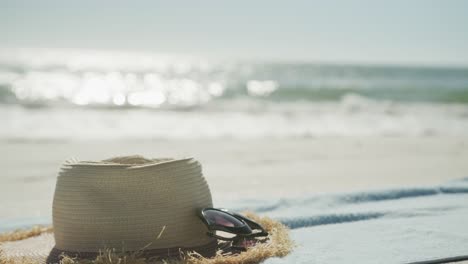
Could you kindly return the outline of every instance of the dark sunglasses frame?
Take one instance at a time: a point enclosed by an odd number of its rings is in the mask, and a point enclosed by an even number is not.
[[[208,208],[204,208],[200,210],[198,215],[203,222],[208,228],[209,230],[207,234],[220,240],[229,241],[234,241],[239,240],[245,238],[250,238],[266,236],[268,235],[268,232],[259,224],[252,220],[237,213],[231,212],[226,209]],[[220,225],[214,223],[210,223],[204,213],[209,210],[212,211],[216,211],[230,216],[235,218],[245,225],[238,227],[232,227]],[[216,235],[216,231],[221,231],[230,233],[236,235],[231,238],[223,237]],[[253,230],[261,230],[258,232],[253,232]]]

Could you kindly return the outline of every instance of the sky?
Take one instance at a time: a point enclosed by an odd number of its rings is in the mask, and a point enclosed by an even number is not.
[[[468,65],[468,1],[458,0],[388,0],[266,1],[243,0],[229,1],[181,1],[177,0],[167,1],[148,0],[134,1],[105,0],[97,1],[84,0],[76,1],[50,0],[32,1],[14,0],[10,1],[0,0],[0,49],[33,48],[114,50],[193,55],[218,58],[315,62],[343,62],[460,65]]]

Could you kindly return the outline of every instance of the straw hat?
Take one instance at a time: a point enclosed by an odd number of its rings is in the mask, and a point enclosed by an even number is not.
[[[217,241],[206,235],[206,227],[198,218],[196,213],[199,209],[213,206],[209,187],[203,176],[200,163],[192,158],[151,160],[138,156],[115,158],[98,162],[79,161],[71,161],[64,163],[58,175],[53,204],[53,233],[46,233],[26,239],[0,244],[0,250],[5,258],[28,258],[38,263],[58,263],[63,253],[72,257],[95,258],[101,250],[110,249],[126,252],[141,251],[148,257],[167,257],[178,256],[181,251],[195,251],[206,257],[215,255]]]

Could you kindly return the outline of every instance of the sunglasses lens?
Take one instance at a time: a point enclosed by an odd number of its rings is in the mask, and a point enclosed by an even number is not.
[[[255,235],[255,233],[259,233],[263,232],[263,228],[257,223],[247,218],[241,216],[242,218],[240,219],[245,220],[243,221],[247,223],[247,224],[252,230]]]
[[[203,213],[205,217],[206,220],[211,224],[227,227],[241,227],[246,225],[241,221],[234,217],[228,214],[221,211],[213,210],[205,210]]]

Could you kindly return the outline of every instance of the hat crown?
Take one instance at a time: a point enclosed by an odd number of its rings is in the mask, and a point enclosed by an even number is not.
[[[200,163],[192,158],[149,160],[139,157],[123,157],[99,162],[73,162],[64,164],[58,176],[53,205],[53,220],[56,248],[69,251],[94,252],[108,248],[126,251],[133,251],[143,249],[156,249],[178,247],[195,247],[209,243],[213,239],[206,235],[206,228],[197,216],[197,210],[206,207],[212,207],[212,200],[209,187],[203,176]]]

